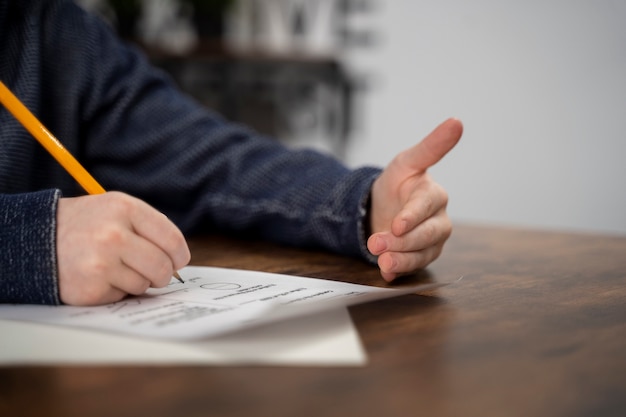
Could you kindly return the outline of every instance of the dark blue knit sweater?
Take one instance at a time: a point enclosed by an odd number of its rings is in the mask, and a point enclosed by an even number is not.
[[[86,13],[71,1],[0,0],[0,78],[107,190],[118,190],[139,197],[167,215],[186,233],[210,230],[245,232],[280,243],[324,248],[348,255],[367,256],[362,225],[365,203],[373,180],[380,171],[374,168],[348,169],[332,158],[309,150],[288,150],[276,142],[243,127],[226,121],[179,92],[161,72],[149,66],[141,54],[119,41],[99,19]],[[84,194],[82,189],[4,108],[0,108],[0,302],[59,304],[56,261],[56,208],[59,197]]]

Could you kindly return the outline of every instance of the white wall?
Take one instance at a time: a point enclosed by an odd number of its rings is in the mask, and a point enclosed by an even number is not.
[[[347,163],[353,166],[365,164],[386,164],[396,152],[411,145],[448,116],[457,116],[465,123],[465,134],[460,144],[431,173],[450,193],[449,213],[455,221],[626,234],[626,2],[619,0],[549,0],[545,1],[449,0],[440,1],[378,0],[374,25],[381,38],[377,48],[347,56],[350,64],[373,75],[372,87],[361,102],[359,115],[361,130],[353,136]]]

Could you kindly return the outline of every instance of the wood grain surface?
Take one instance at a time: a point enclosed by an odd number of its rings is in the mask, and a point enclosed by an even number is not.
[[[463,275],[461,282],[425,294],[405,296],[353,307],[350,311],[369,357],[368,366],[354,367],[190,366],[45,366],[0,368],[0,416],[313,416],[525,416],[626,416],[626,238],[474,226],[457,226],[440,259],[420,273],[402,279],[398,284],[451,280]],[[214,236],[191,238],[192,264],[250,269],[385,286],[376,268],[361,261],[312,250],[294,249],[260,242]]]

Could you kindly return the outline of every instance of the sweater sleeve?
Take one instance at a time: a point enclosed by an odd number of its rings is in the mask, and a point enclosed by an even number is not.
[[[60,304],[57,280],[56,251],[56,209],[60,192],[56,190],[47,190],[32,193],[18,194],[0,194],[0,261],[0,303],[56,304]]]
[[[367,167],[351,170],[331,155],[304,149],[291,149],[246,127],[225,120],[178,90],[164,73],[151,66],[142,53],[120,41],[101,21],[79,10],[72,3],[62,2],[48,10],[45,31],[44,75],[56,81],[47,84],[61,89],[53,101],[63,106],[47,106],[45,111],[58,111],[48,117],[51,123],[66,120],[57,127],[64,139],[78,137],[72,150],[106,189],[123,191],[142,199],[166,214],[187,234],[209,229],[232,233],[244,233],[284,244],[306,247],[320,247],[339,253],[368,258],[363,228],[364,210],[372,182],[381,170]],[[80,119],[80,132],[72,132],[67,120]],[[62,49],[72,44],[71,51]]]

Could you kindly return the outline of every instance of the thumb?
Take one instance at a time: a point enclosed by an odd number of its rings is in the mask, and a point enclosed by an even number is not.
[[[414,146],[406,150],[399,155],[401,159],[401,165],[415,172],[423,172],[435,164],[453,148],[461,138],[463,131],[463,126],[460,120],[453,118],[449,118],[438,126],[420,142]]]

